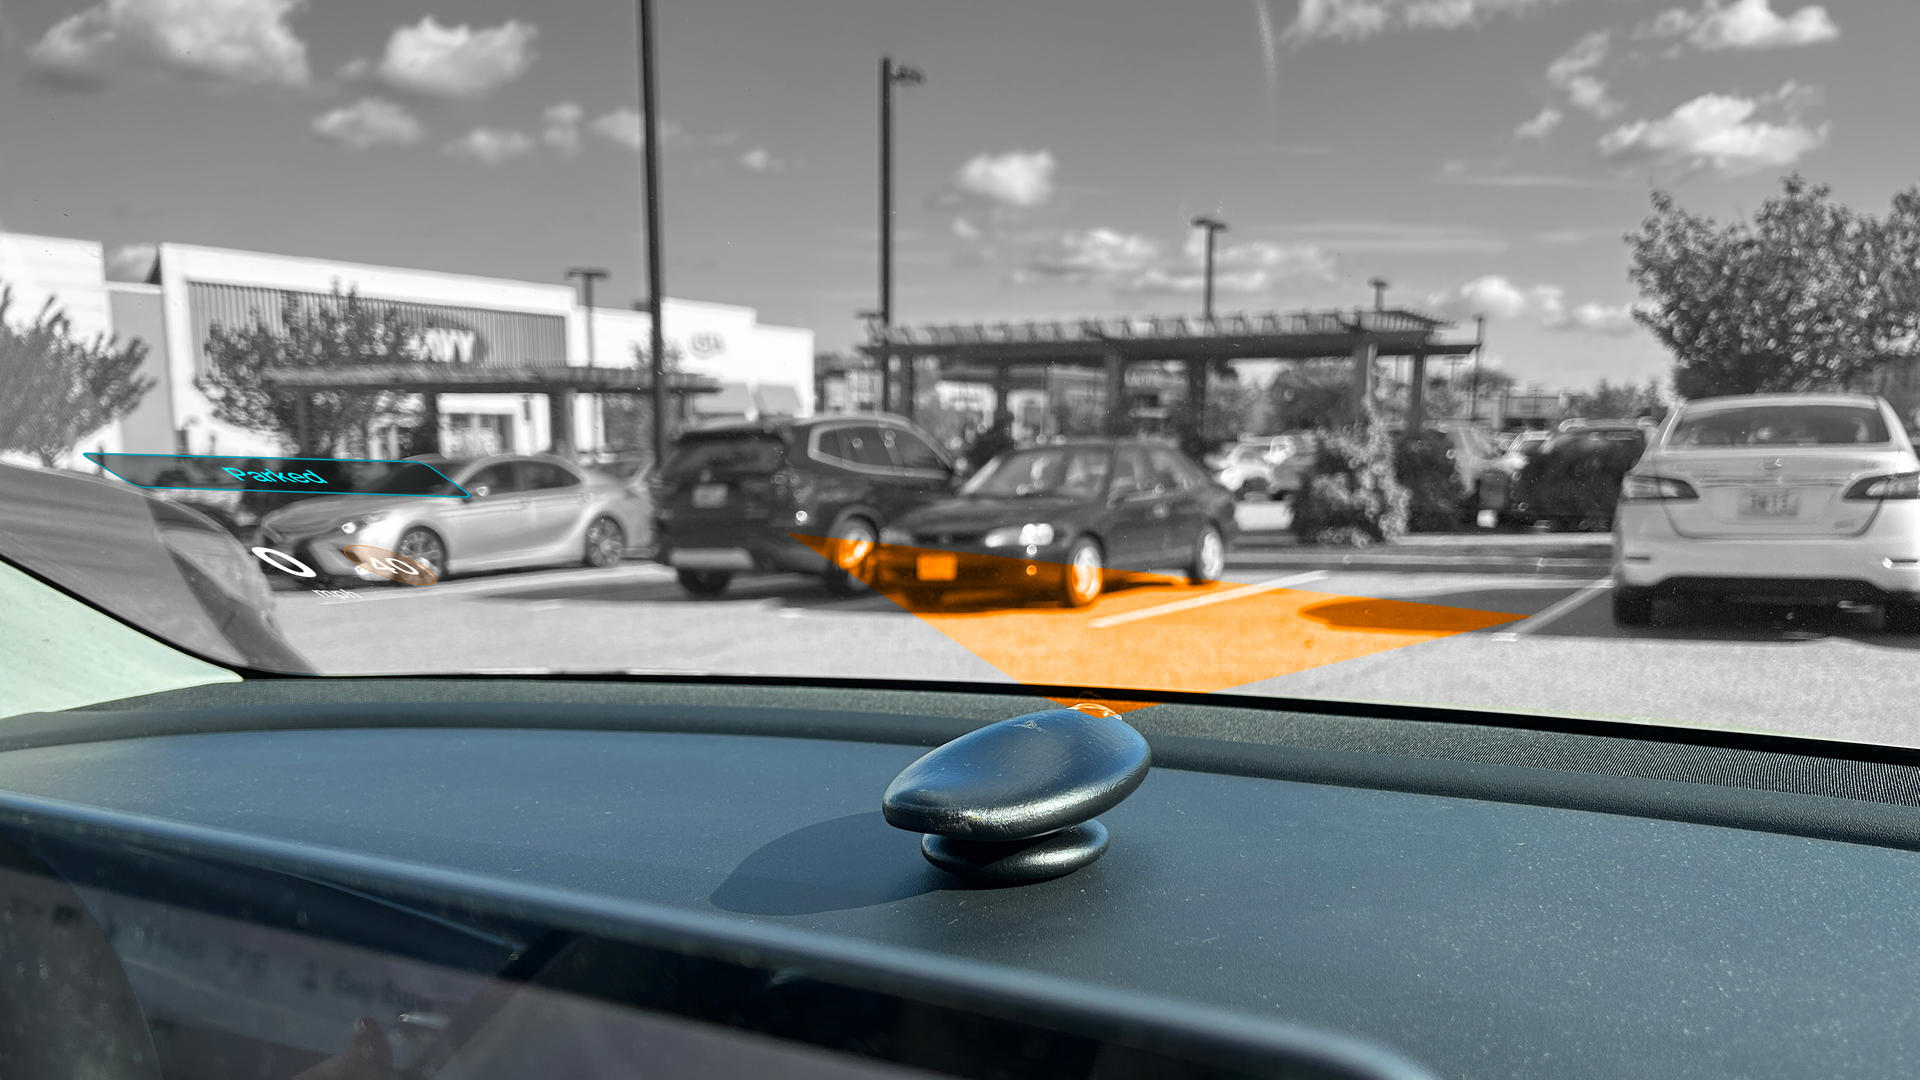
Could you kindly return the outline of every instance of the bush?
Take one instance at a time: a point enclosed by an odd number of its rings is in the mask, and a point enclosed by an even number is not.
[[[1452,441],[1444,432],[1425,431],[1401,441],[1395,452],[1395,476],[1407,490],[1409,498],[1408,529],[1413,532],[1450,532],[1460,526],[1467,492],[1461,482],[1452,453]]]
[[[1294,517],[1294,530],[1303,543],[1358,547],[1396,539],[1407,532],[1409,495],[1395,477],[1393,443],[1371,404],[1358,424],[1326,433],[1305,478]]]

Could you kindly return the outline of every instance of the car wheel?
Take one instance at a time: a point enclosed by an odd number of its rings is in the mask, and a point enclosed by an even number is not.
[[[1642,590],[1616,585],[1612,590],[1611,600],[1613,620],[1616,626],[1631,627],[1645,627],[1651,625],[1654,597]]]
[[[728,586],[733,576],[731,572],[725,571],[681,569],[677,571],[677,580],[683,590],[692,595],[700,597],[712,597],[720,595]]]
[[[596,568],[609,568],[619,565],[625,553],[626,537],[623,529],[613,518],[603,517],[595,520],[590,524],[585,535],[584,565]]]
[[[1889,633],[1911,634],[1920,633],[1920,602],[1909,600],[1891,600],[1885,603],[1883,610],[1883,627]]]
[[[1069,549],[1062,576],[1061,599],[1070,607],[1081,608],[1092,604],[1103,592],[1105,571],[1102,565],[1102,554],[1099,544],[1090,538],[1083,537],[1075,541]]]
[[[1211,523],[1203,525],[1193,544],[1192,558],[1187,570],[1188,582],[1193,585],[1203,585],[1218,581],[1224,571],[1225,561],[1225,542],[1219,529]]]
[[[428,528],[413,528],[404,533],[398,544],[397,553],[407,559],[425,566],[438,579],[446,576],[446,551],[444,543],[439,536]]]
[[[857,596],[869,587],[868,578],[871,572],[871,557],[876,544],[877,532],[871,523],[860,517],[851,517],[840,522],[829,532],[835,543],[828,545],[828,556],[833,565],[823,574],[827,590],[837,596]]]

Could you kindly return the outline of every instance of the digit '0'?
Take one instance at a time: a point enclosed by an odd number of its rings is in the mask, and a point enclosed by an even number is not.
[[[274,549],[263,547],[253,547],[251,552],[265,562],[286,573],[300,578],[316,578],[318,573],[292,555]]]

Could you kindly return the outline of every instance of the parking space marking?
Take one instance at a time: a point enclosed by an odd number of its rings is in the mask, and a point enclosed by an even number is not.
[[[1612,587],[1611,576],[1600,578],[1588,583],[1572,594],[1551,605],[1537,614],[1514,625],[1511,629],[1490,635],[1494,640],[1504,642],[1517,641],[1520,637],[1534,633],[1565,616]]]
[[[1326,571],[1311,571],[1182,600],[1092,620],[1089,626],[1094,629],[1104,629],[1114,626],[1218,603],[1239,599],[1322,579],[1328,576]]]

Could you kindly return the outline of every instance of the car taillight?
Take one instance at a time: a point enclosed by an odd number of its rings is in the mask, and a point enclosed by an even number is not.
[[[1920,499],[1920,473],[1903,473],[1868,478],[1858,481],[1847,490],[1842,498],[1850,500]]]
[[[1623,501],[1658,501],[1693,500],[1698,498],[1696,490],[1684,481],[1660,476],[1628,474],[1623,481],[1620,497]]]

